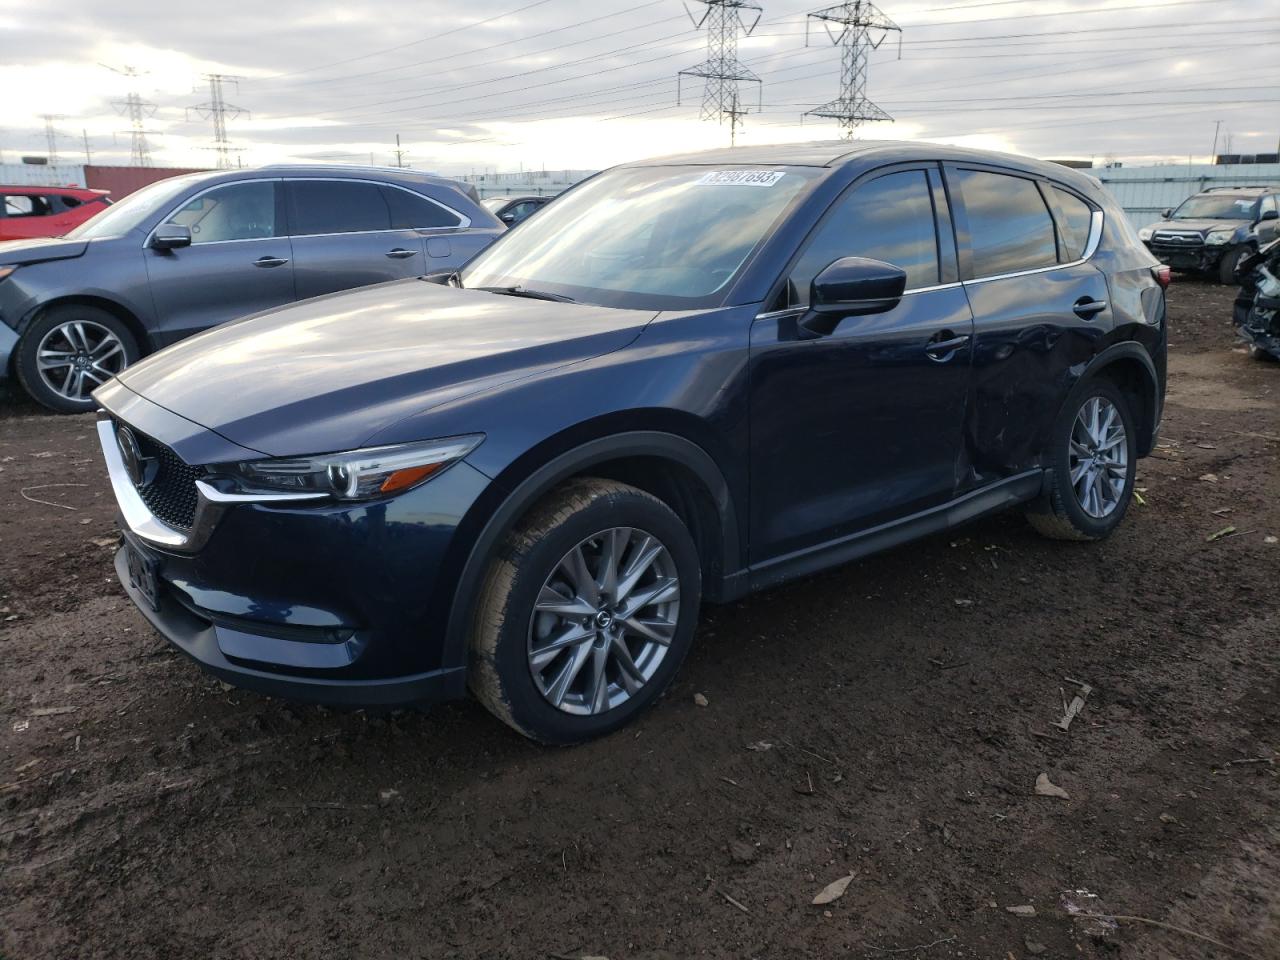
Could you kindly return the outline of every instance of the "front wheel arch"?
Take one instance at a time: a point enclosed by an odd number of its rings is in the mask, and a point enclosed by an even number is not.
[[[720,542],[709,545],[717,551],[714,567],[719,576],[704,577],[703,590],[708,599],[726,599],[736,595],[740,558],[736,512],[728,486],[715,460],[702,447],[680,435],[659,431],[634,430],[602,437],[581,444],[550,459],[516,481],[498,486],[504,495],[492,509],[472,541],[458,577],[452,586],[443,626],[445,632],[442,662],[446,665],[466,664],[472,613],[493,552],[507,531],[550,491],[568,479],[604,468],[611,479],[624,479],[608,471],[608,465],[638,458],[658,458],[688,471],[705,485],[716,514],[716,533]]]

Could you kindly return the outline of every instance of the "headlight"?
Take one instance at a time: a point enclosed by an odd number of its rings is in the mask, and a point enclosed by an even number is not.
[[[422,483],[474,450],[484,438],[482,434],[447,439],[372,448],[308,457],[256,460],[231,465],[230,469],[245,490],[283,491],[327,494],[341,500],[360,500],[395,494]]]
[[[1205,241],[1206,245],[1223,245],[1230,242],[1235,232],[1234,230],[1217,230],[1209,232],[1206,236]]]
[[[17,265],[0,265],[0,280],[4,280],[6,278],[17,269]]]
[[[1139,229],[1138,234],[1140,240],[1145,242],[1151,240],[1154,230],[1150,227],[1144,227]]]

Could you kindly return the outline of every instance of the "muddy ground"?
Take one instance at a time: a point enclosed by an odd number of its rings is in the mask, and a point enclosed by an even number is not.
[[[1162,447],[1140,466],[1142,498],[1113,540],[1093,546],[1041,541],[1017,515],[1000,517],[704,614],[692,654],[666,701],[626,732],[582,748],[552,751],[526,743],[471,703],[385,717],[334,713],[225,689],[167,648],[112,583],[113,509],[88,417],[55,418],[15,400],[0,405],[0,948],[4,960],[87,958],[608,957],[614,960],[709,957],[1280,958],[1280,767],[1269,761],[1280,749],[1280,543],[1280,426],[1280,365],[1251,361],[1233,344],[1228,290],[1181,279],[1171,293],[1171,380]],[[1070,678],[1094,687],[1083,713],[1065,733],[1054,728]],[[1066,904],[1153,921],[1088,922],[1070,918]],[[852,873],[845,896],[824,908],[810,902],[827,883]],[[1034,795],[1039,773],[1068,791],[1069,800]]]

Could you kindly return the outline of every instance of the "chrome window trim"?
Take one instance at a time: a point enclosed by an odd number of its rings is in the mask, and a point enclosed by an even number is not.
[[[1060,263],[1019,271],[973,278],[968,280],[961,281],[962,285],[972,285],[1049,272],[1086,263],[1093,257],[1100,243],[1104,218],[1102,210],[1093,209],[1090,234],[1081,257],[1073,261]]]
[[[208,186],[187,198],[169,211],[148,232],[142,245],[143,249],[149,249],[156,230],[191,202],[216,189],[244,183],[280,183],[303,181],[334,182],[356,182],[395,188],[427,201],[457,217],[460,222],[454,226],[432,227],[408,227],[334,233],[304,234],[287,233],[271,237],[255,237],[195,243],[191,246],[211,246],[223,244],[311,238],[319,237],[365,235],[411,231],[419,233],[431,233],[469,229],[472,224],[471,218],[449,206],[426,195],[397,184],[363,178],[309,176],[305,177],[255,177],[226,181]]]
[[[807,311],[809,306],[792,307],[771,311],[759,313],[752,319],[756,320],[762,320],[778,318],[794,314],[798,315]],[[903,292],[903,297],[917,294],[933,292],[963,287],[962,282],[956,281],[947,283],[931,285],[910,289]]]

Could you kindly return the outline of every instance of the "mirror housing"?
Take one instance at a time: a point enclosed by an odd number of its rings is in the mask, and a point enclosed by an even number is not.
[[[162,250],[170,250],[190,246],[192,242],[192,234],[189,226],[171,223],[164,223],[157,227],[152,236],[150,245],[153,249]]]
[[[498,218],[504,223],[509,225],[513,223],[516,218],[514,213],[504,213]]]
[[[1167,220],[1172,216],[1173,210],[1172,208],[1166,208],[1161,214],[1162,219]]]
[[[882,261],[857,257],[848,257],[834,261],[811,280],[809,309],[798,321],[802,338],[809,338],[830,335],[842,319],[853,316],[883,313],[900,304],[906,285],[906,273],[900,268]]]
[[[1280,213],[1275,210],[1267,210],[1260,215],[1259,222],[1276,220],[1280,218]]]

